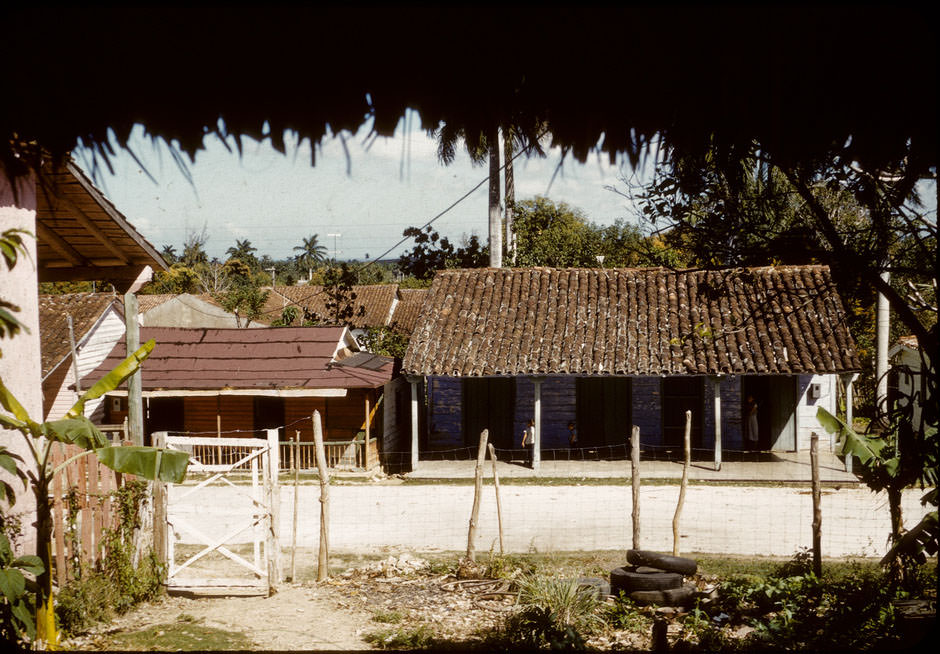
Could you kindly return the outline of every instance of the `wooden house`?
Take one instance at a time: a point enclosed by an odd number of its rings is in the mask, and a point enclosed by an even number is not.
[[[141,374],[146,436],[161,430],[192,435],[253,436],[268,429],[279,428],[282,441],[293,440],[298,431],[302,442],[313,442],[311,414],[317,409],[321,414],[325,440],[348,445],[359,437],[368,423],[371,438],[382,436],[382,412],[374,410],[393,372],[393,360],[362,352],[346,327],[295,327],[252,329],[210,329],[141,327],[141,343],[153,338],[157,345],[143,365]],[[103,375],[126,356],[123,343],[118,343],[101,365],[86,378],[88,384]],[[121,398],[127,391],[119,390],[109,395],[106,408],[109,423],[123,420]]]
[[[414,416],[426,410],[426,430],[412,426],[411,466],[417,466],[419,452],[475,446],[484,427],[497,448],[517,449],[528,420],[536,421],[536,465],[542,454],[568,448],[568,422],[576,423],[581,448],[625,447],[633,425],[640,426],[643,448],[678,448],[683,441],[686,409],[692,411],[692,449],[713,453],[719,467],[722,446],[733,449],[792,450],[808,448],[811,431],[822,432],[814,416],[819,405],[835,413],[839,376],[846,382],[860,368],[851,336],[844,325],[842,305],[826,265],[703,271],[674,271],[666,269],[485,269],[441,271],[433,281],[401,368],[413,387]],[[742,412],[746,396],[757,399],[759,435],[757,443],[745,443]],[[419,395],[428,397],[426,407],[417,406]]]

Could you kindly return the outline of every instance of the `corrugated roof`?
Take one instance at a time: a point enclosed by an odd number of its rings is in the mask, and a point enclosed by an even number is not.
[[[843,307],[826,265],[753,268],[716,271],[673,271],[660,268],[638,269],[485,269],[442,271],[435,278],[402,364],[403,373],[421,375],[481,376],[538,374],[615,375],[793,374],[860,370],[853,340],[844,323]]]
[[[428,289],[400,289],[398,290],[399,296],[399,301],[394,311],[391,323],[396,330],[410,336],[414,330],[421,312],[422,306],[428,294]]]
[[[344,327],[297,327],[258,329],[205,329],[142,327],[140,331],[140,343],[155,339],[157,345],[142,367],[142,387],[143,391],[166,390],[268,389],[371,388],[382,385],[391,378],[393,361],[389,358],[379,370],[358,367],[330,365],[344,332]],[[96,381],[125,358],[125,346],[120,342],[100,367],[87,376],[83,384]]]
[[[44,379],[63,359],[71,355],[68,325],[68,315],[72,317],[75,342],[79,344],[89,331],[114,302],[119,312],[123,310],[122,305],[112,293],[75,293],[58,295],[39,295],[39,322],[42,374]]]

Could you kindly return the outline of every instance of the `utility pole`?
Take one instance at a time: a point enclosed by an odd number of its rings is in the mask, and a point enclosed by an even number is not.
[[[330,233],[326,235],[329,237],[333,237],[334,243],[332,253],[332,257],[334,266],[336,262],[336,255],[340,253],[337,249],[337,239],[343,235],[340,233]]]
[[[272,267],[267,269],[266,270],[270,272],[272,276],[272,290],[275,286],[276,276],[276,268]]]

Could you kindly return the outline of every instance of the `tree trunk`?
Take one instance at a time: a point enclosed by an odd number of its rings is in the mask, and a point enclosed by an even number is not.
[[[891,546],[896,545],[902,536],[903,524],[902,508],[901,504],[902,494],[902,489],[890,486],[887,488],[891,525]],[[902,556],[896,556],[889,565],[888,575],[891,580],[899,584],[905,583],[905,566]]]
[[[513,162],[514,150],[512,128],[506,128],[503,135],[504,139],[503,145],[505,166],[504,170],[505,204],[505,210],[506,254],[510,265],[515,265],[516,257],[516,240],[513,223],[514,215],[514,175]]]
[[[490,267],[499,268],[502,264],[502,223],[500,213],[500,191],[499,178],[500,160],[498,136],[498,129],[493,128],[488,135],[489,161],[490,165],[489,178],[489,255]]]

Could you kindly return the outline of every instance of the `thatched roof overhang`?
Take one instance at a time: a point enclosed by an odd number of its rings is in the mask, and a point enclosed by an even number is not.
[[[356,129],[372,117],[377,135],[392,135],[407,107],[419,110],[425,129],[445,123],[454,130],[477,136],[500,124],[514,124],[518,134],[531,140],[548,125],[552,141],[583,161],[601,140],[600,150],[638,157],[657,133],[685,154],[702,150],[714,141],[736,145],[756,139],[780,162],[809,162],[851,140],[851,156],[867,169],[881,169],[906,156],[917,170],[936,165],[936,28],[928,5],[783,6],[779,5],[519,6],[417,6],[205,7],[44,7],[10,2],[3,10],[6,51],[20,54],[4,74],[9,100],[0,106],[0,160],[15,174],[15,145],[36,141],[58,155],[71,150],[79,137],[106,156],[112,142],[124,143],[135,123],[192,155],[223,119],[225,133],[269,138],[280,148],[285,129],[316,142],[327,135]],[[67,63],[77,58],[82,61],[82,73]]]
[[[860,370],[853,340],[845,324],[842,304],[827,267],[815,265],[703,271],[673,271],[661,268],[637,269],[485,269],[442,271],[435,278],[401,367],[404,375],[474,377],[503,376],[560,376],[785,375],[812,373],[840,373]]]

